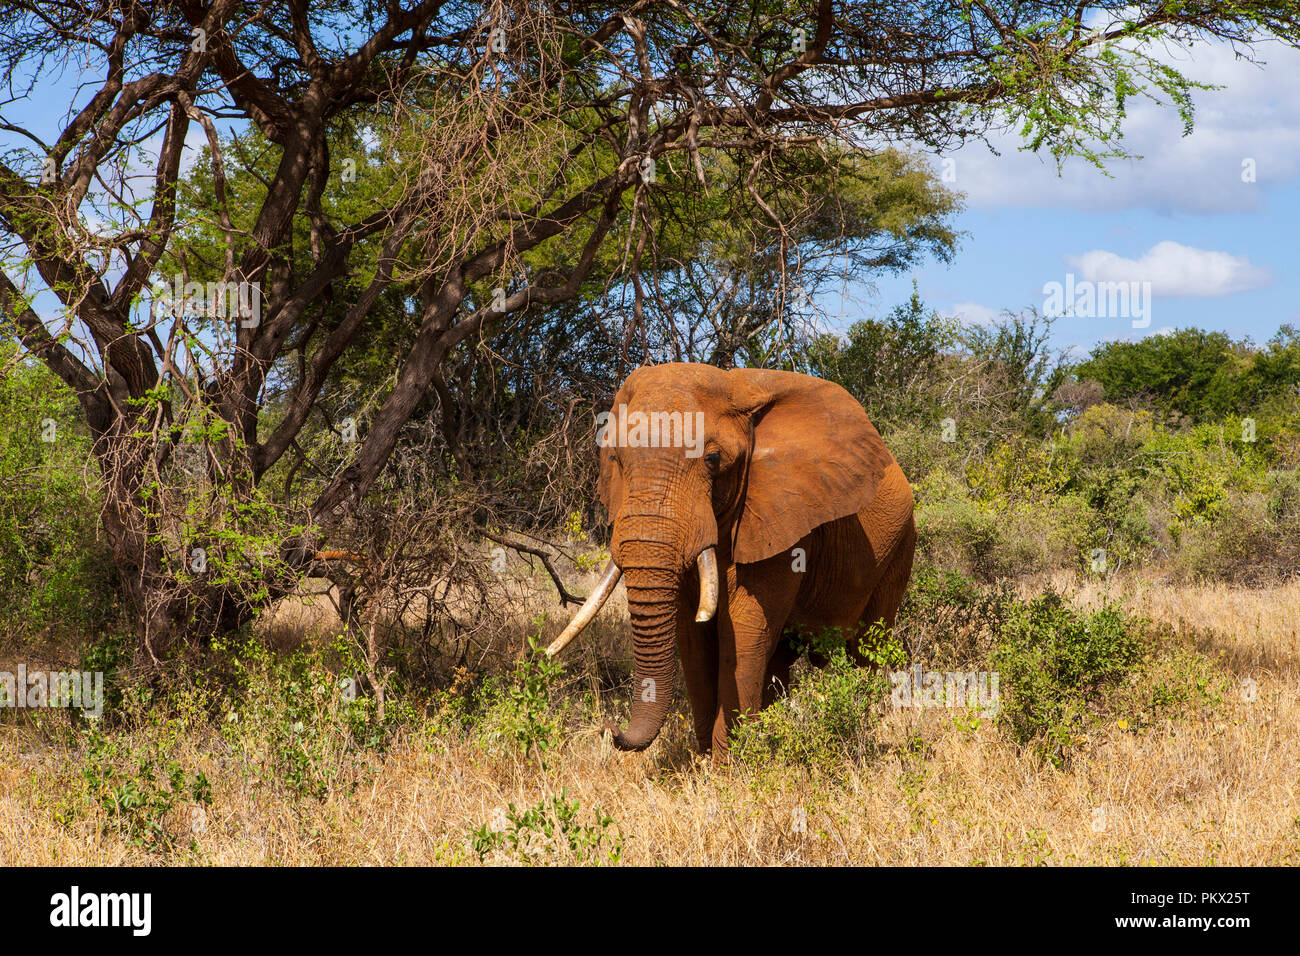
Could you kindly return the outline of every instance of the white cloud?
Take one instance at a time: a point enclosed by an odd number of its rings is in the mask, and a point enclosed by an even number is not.
[[[949,312],[949,316],[954,317],[966,324],[975,325],[990,325],[997,321],[1000,316],[1000,311],[969,301],[964,301],[955,304]]]
[[[956,187],[965,193],[970,207],[1020,206],[1081,208],[1091,211],[1142,208],[1163,212],[1227,212],[1259,209],[1264,187],[1300,176],[1300,51],[1274,43],[1261,44],[1256,52],[1268,62],[1264,69],[1236,56],[1228,45],[1216,42],[1197,44],[1188,51],[1171,50],[1160,58],[1195,80],[1225,87],[1221,90],[1195,91],[1196,123],[1192,135],[1184,137],[1181,120],[1171,107],[1136,98],[1130,102],[1123,147],[1142,159],[1108,163],[1108,177],[1083,160],[1069,160],[1058,173],[1053,158],[1020,151],[1021,141],[1013,132],[989,137],[1002,156],[994,156],[983,144],[974,143],[934,162],[939,172],[943,158],[955,158]],[[1255,181],[1243,181],[1243,166],[1248,160]]]
[[[1274,277],[1268,270],[1251,264],[1248,257],[1222,252],[1196,249],[1171,240],[1165,240],[1155,245],[1138,259],[1125,258],[1111,251],[1095,250],[1067,258],[1067,262],[1085,279],[1096,282],[1151,282],[1151,293],[1162,296],[1216,297],[1263,287],[1271,283]]]

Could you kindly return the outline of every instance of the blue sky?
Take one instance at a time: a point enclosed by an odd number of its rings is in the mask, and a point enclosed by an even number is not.
[[[1196,326],[1265,341],[1285,322],[1300,324],[1300,241],[1300,53],[1272,43],[1259,47],[1264,68],[1236,58],[1225,45],[1206,45],[1168,55],[1190,77],[1227,88],[1196,93],[1197,125],[1192,135],[1183,138],[1181,122],[1172,109],[1147,103],[1135,105],[1127,125],[1126,148],[1144,159],[1110,164],[1111,179],[1083,162],[1068,164],[1059,177],[1053,161],[1020,151],[1014,138],[995,139],[1000,158],[978,142],[933,160],[938,172],[945,158],[955,159],[953,187],[965,194],[967,207],[955,224],[968,234],[950,267],[930,260],[908,274],[877,280],[878,297],[857,294],[846,318],[883,313],[909,296],[914,278],[927,305],[970,322],[986,321],[1004,309],[1043,308],[1045,282],[1064,282],[1068,271],[1079,279],[1152,281],[1151,324],[1136,330],[1129,318],[1059,318],[1053,344],[1087,350],[1100,341],[1157,334],[1163,329]],[[1243,182],[1243,162],[1253,161],[1255,182]]]

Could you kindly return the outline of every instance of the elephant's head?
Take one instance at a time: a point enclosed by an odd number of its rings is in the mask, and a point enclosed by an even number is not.
[[[873,499],[878,482],[892,459],[859,403],[839,386],[823,380],[787,372],[740,369],[725,371],[706,365],[678,363],[639,368],[624,382],[601,426],[599,494],[613,522],[611,560],[594,592],[547,653],[555,654],[590,622],[622,576],[625,582],[634,637],[635,683],[630,725],[614,737],[619,749],[643,750],[657,737],[669,705],[676,677],[676,629],[680,592],[696,588],[689,572],[699,569],[698,623],[710,620],[716,608],[719,590],[717,554],[724,564],[756,562],[793,548],[802,537],[821,524],[859,511]]]

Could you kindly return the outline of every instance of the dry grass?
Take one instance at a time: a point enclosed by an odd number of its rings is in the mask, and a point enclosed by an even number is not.
[[[162,854],[135,847],[93,806],[73,810],[84,754],[8,721],[0,729],[0,864],[476,864],[469,835],[511,803],[522,809],[562,792],[580,804],[579,823],[589,824],[596,806],[613,818],[608,832],[623,835],[621,862],[641,865],[872,864],[1118,864],[1251,865],[1300,863],[1300,686],[1299,682],[1300,583],[1259,591],[1225,587],[1165,588],[1131,580],[1106,586],[1075,582],[1070,590],[1083,605],[1108,597],[1175,627],[1233,676],[1257,680],[1257,696],[1233,695],[1216,711],[1133,730],[1115,723],[1098,731],[1064,771],[1044,766],[1016,747],[997,724],[963,725],[947,712],[893,711],[878,730],[885,752],[869,765],[845,765],[829,779],[797,771],[716,770],[693,757],[687,720],[679,711],[646,755],[611,752],[593,712],[575,721],[544,767],[509,748],[495,751],[470,737],[410,731],[384,753],[364,752],[349,758],[349,787],[333,785],[323,800],[298,796],[249,774],[214,730],[178,737],[176,756],[190,771],[201,769],[213,784],[212,804],[200,818],[181,807],[166,818],[176,845]],[[590,647],[570,665],[585,686],[600,691]],[[579,859],[566,845],[536,855],[536,862],[569,863]],[[620,609],[605,614],[604,632],[619,630]],[[487,862],[518,862],[518,857],[494,850]]]

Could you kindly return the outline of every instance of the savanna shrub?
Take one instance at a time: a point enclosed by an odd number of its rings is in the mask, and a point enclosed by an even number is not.
[[[506,744],[515,747],[525,755],[535,755],[545,763],[546,754],[558,746],[562,739],[569,702],[557,692],[557,682],[564,670],[559,662],[542,654],[540,645],[535,635],[529,638],[530,654],[520,660],[511,674],[488,678],[479,692],[478,700],[481,711],[475,730],[490,745]]]
[[[1300,338],[1293,326],[1283,325],[1263,350],[1246,340],[1234,341],[1224,333],[1187,328],[1164,335],[1151,335],[1136,341],[1112,341],[1096,346],[1087,360],[1075,368],[1076,375],[1101,382],[1108,400],[1115,402],[1144,401],[1168,415],[1197,420],[1208,420],[1258,404],[1293,387],[1300,379]]]
[[[912,659],[925,659],[937,664],[964,666],[983,661],[994,648],[1013,598],[1008,586],[1004,584],[997,587],[982,586],[960,573],[924,564],[914,568],[898,617],[896,632]]]
[[[1088,723],[1091,712],[1104,704],[1104,694],[1142,662],[1146,651],[1144,640],[1145,622],[1127,616],[1115,605],[1088,614],[1072,609],[1059,594],[1051,591],[1029,602],[1011,604],[990,663],[999,673],[1003,698],[998,716],[1018,743],[1034,748],[1043,758],[1063,766]]]
[[[545,767],[549,754],[563,742],[566,723],[578,702],[560,686],[564,670],[559,662],[543,655],[538,633],[528,637],[528,651],[508,672],[481,678],[463,667],[457,669],[451,686],[435,694],[430,719],[426,725],[426,742],[438,746],[450,739],[473,739],[492,751],[504,750],[536,758]]]
[[[798,766],[813,772],[830,772],[844,760],[861,763],[870,760],[876,752],[875,732],[889,688],[884,668],[861,667],[849,657],[842,645],[823,651],[827,661],[824,667],[812,669],[784,696],[756,714],[743,717],[732,733],[732,757],[740,764],[756,769],[771,765]],[[903,661],[902,649],[893,637],[880,634],[871,643],[876,664],[894,667]]]
[[[123,687],[119,672],[122,667],[131,661],[131,640],[123,628],[103,633],[83,650],[77,666],[78,671],[103,674],[104,717],[111,722],[119,713],[123,697]]]
[[[916,513],[918,555],[926,562],[960,571],[987,582],[1018,575],[1043,566],[1041,542],[1013,534],[1007,518],[983,506],[962,490],[953,489],[950,497],[927,496],[918,502]]]
[[[941,407],[940,381],[944,378],[945,353],[958,342],[959,324],[926,308],[915,290],[907,304],[896,307],[884,318],[854,322],[843,342],[824,336],[811,347],[809,360],[819,374],[840,384],[864,405],[877,428],[887,436],[901,425],[938,420]]]
[[[1179,546],[1173,556],[1173,569],[1176,577],[1188,581],[1218,580],[1250,585],[1294,576],[1300,568],[1300,510],[1287,497],[1287,490],[1275,483],[1273,493],[1229,491],[1219,505],[1216,520],[1189,527],[1179,535]]]
[[[551,863],[589,865],[617,864],[621,858],[624,839],[622,834],[609,832],[614,820],[598,807],[592,810],[592,824],[581,823],[579,802],[567,800],[565,790],[520,812],[512,802],[492,820],[471,832],[471,844],[480,862],[486,862],[495,854],[503,853],[527,865]]]
[[[301,649],[287,656],[276,655],[251,638],[242,644],[219,642],[214,648],[232,663],[236,687],[223,703],[222,735],[252,775],[296,795],[324,799],[333,786],[353,787],[360,777],[366,753],[383,750],[395,732],[414,721],[414,707],[397,698],[389,701],[381,721],[374,699],[358,692],[355,678],[326,668],[318,652]],[[348,661],[349,646],[340,639],[331,650]],[[360,660],[352,659],[353,673],[361,671]]]
[[[120,615],[118,581],[107,547],[99,535],[99,504],[89,459],[91,440],[72,392],[44,367],[15,359],[13,347],[0,345],[0,633],[7,629],[24,635],[55,626],[79,633],[106,627]]]
[[[169,849],[174,845],[177,828],[168,826],[173,811],[186,806],[201,808],[211,805],[211,786],[202,771],[188,772],[178,760],[166,754],[160,742],[155,740],[140,748],[132,748],[124,738],[107,737],[93,727],[86,733],[84,762],[81,773],[87,796],[106,813],[106,826],[115,828],[136,845],[154,853]]]

